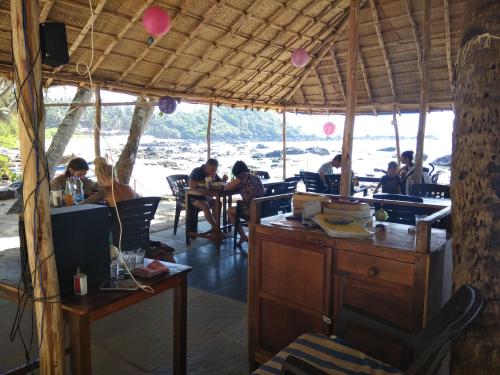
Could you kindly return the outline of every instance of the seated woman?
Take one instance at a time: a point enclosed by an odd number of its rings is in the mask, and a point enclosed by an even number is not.
[[[243,200],[240,204],[243,212],[242,216],[248,219],[249,213],[249,204],[252,199],[262,197],[265,195],[265,190],[260,178],[250,173],[250,171],[246,164],[242,161],[237,161],[232,168],[232,173],[236,178],[224,187],[226,190],[237,191],[241,194]],[[240,239],[237,245],[240,247],[243,243],[249,241],[242,227],[239,226]],[[236,220],[236,207],[230,207],[228,211],[229,219],[231,223],[235,224]]]
[[[119,183],[116,178],[116,172],[113,173],[113,167],[109,164],[108,164],[104,158],[100,157],[95,159],[94,163],[95,165],[95,172],[98,182],[102,189],[79,204],[86,204],[104,202],[111,207],[115,206],[117,202],[133,199],[139,197],[129,185]]]
[[[99,190],[98,184],[92,180],[86,177],[89,167],[87,163],[83,158],[78,157],[71,160],[68,164],[66,170],[64,174],[56,177],[52,180],[51,185],[51,189],[54,191],[61,190],[65,190],[66,186],[66,183],[69,178],[78,178],[82,181],[85,198],[86,197]]]

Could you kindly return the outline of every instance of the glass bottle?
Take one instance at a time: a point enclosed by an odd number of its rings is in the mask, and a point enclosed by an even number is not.
[[[69,178],[66,181],[66,187],[64,195],[64,198],[65,206],[70,206],[74,205],[73,188]]]

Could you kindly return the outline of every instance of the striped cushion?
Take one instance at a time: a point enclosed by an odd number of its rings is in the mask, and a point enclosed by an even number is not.
[[[372,374],[376,375],[387,374],[402,374],[402,371],[370,357],[359,351],[353,349],[345,345],[342,339],[334,336],[329,337],[319,334],[304,334],[253,373],[257,375],[263,375],[280,374],[282,362],[290,355],[297,357],[329,374]]]

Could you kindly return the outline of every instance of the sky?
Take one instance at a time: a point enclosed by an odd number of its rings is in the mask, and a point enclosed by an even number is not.
[[[323,124],[328,121],[334,123],[336,127],[335,134],[342,134],[343,130],[345,117],[342,115],[314,115],[287,113],[287,122],[301,128],[304,133],[313,134],[322,134]],[[360,137],[369,135],[374,136],[390,136],[394,135],[394,128],[391,123],[392,121],[392,115],[381,115],[377,116],[369,115],[357,116],[356,115],[354,137]],[[426,126],[426,135],[436,136],[440,139],[446,139],[451,138],[454,115],[452,111],[435,111],[428,114]],[[397,118],[401,137],[412,137],[416,136],[418,127],[418,114],[403,114]],[[59,100],[71,101],[76,91],[76,87],[68,86],[56,86],[48,89],[47,95],[50,99]],[[136,97],[131,95],[102,90],[101,97],[103,102],[128,102],[135,101]],[[208,105],[181,102],[177,107],[177,111],[190,112],[205,108],[208,112]]]

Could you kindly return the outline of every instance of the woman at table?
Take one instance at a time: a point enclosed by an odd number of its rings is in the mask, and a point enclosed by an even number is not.
[[[139,197],[136,193],[129,185],[120,183],[116,180],[116,171],[113,171],[113,168],[104,158],[100,157],[95,159],[94,163],[95,165],[95,172],[98,182],[102,189],[79,204],[85,204],[105,202],[108,206],[113,207],[115,206],[117,202],[133,199]]]
[[[429,169],[423,167],[422,175],[422,179],[420,182],[416,182],[414,178],[415,169],[415,165],[413,161],[414,153],[413,151],[404,151],[401,155],[401,162],[404,166],[400,169],[401,185],[401,190],[402,194],[409,195],[411,186],[418,183],[425,184],[430,183]]]
[[[265,195],[265,190],[260,178],[250,173],[250,171],[246,164],[242,161],[237,161],[232,168],[232,173],[236,178],[228,184],[226,185],[225,190],[234,191],[240,193],[243,199],[239,204],[241,208],[240,216],[248,220],[249,218],[249,212],[250,202],[252,199],[261,197]],[[237,245],[240,248],[243,243],[249,241],[241,225],[239,227],[240,240]],[[235,224],[236,220],[236,207],[230,207],[228,211],[228,215],[231,223]]]
[[[51,183],[51,189],[54,191],[61,190],[65,190],[66,186],[66,183],[69,178],[76,178],[82,180],[84,193],[86,197],[99,190],[98,183],[86,177],[89,168],[88,163],[82,158],[78,157],[71,160],[68,164],[65,173],[59,176],[55,177]]]

